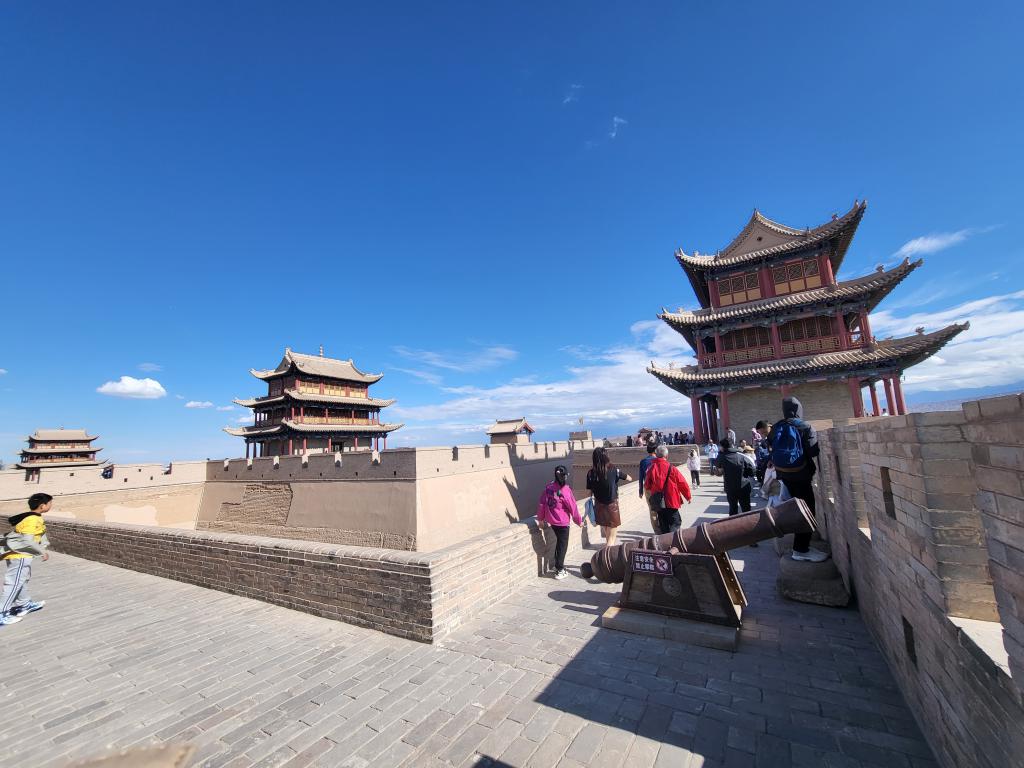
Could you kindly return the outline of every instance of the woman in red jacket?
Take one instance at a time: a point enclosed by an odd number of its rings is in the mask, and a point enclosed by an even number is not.
[[[656,508],[662,533],[673,532],[682,527],[679,511],[684,499],[688,502],[692,500],[691,490],[687,481],[679,469],[671,464],[667,458],[669,451],[667,446],[659,445],[656,450],[656,459],[646,471],[644,487],[651,495],[651,507]],[[661,493],[660,504],[656,496]]]

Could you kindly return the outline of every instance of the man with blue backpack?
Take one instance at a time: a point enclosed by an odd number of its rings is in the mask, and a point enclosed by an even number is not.
[[[815,513],[815,500],[812,482],[816,469],[814,460],[820,452],[815,431],[811,425],[803,421],[802,405],[796,397],[785,397],[783,401],[783,419],[773,425],[767,437],[771,452],[771,462],[774,466],[778,478],[785,486],[791,496],[804,500],[813,516]],[[821,562],[829,558],[827,554],[810,548],[811,533],[794,535],[792,559],[798,561]]]

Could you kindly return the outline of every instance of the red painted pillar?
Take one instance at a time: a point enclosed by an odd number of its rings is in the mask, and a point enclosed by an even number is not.
[[[772,322],[770,326],[770,331],[771,341],[775,358],[778,359],[782,357],[781,342],[777,322]]]
[[[893,389],[891,379],[888,377],[883,377],[883,381],[885,390],[888,415],[896,415],[896,411],[894,407],[894,401]]]
[[[899,415],[905,415],[907,412],[905,401],[903,395],[899,373],[893,377],[893,386]]]
[[[289,455],[293,455],[293,440],[290,436],[289,439],[289,443],[288,441],[289,449]]]
[[[869,386],[872,406],[872,415],[876,417],[880,416],[880,407],[876,389],[876,382],[872,382]]]
[[[771,279],[769,270],[766,266],[762,266],[758,271],[758,277],[762,298],[766,298],[774,296],[772,280]]]
[[[383,437],[383,450],[386,450],[386,443],[387,437],[386,433]]]
[[[730,428],[730,423],[728,407],[728,396],[726,391],[722,389],[721,396],[721,414],[722,428],[723,432],[727,432]]]
[[[820,265],[821,271],[824,277],[823,284],[826,285],[834,285],[836,281],[831,261],[827,254],[824,254]]]
[[[716,353],[715,355],[717,363],[713,367],[719,367],[725,365],[721,335],[717,330],[714,334]]]
[[[357,436],[354,436],[354,449],[358,451],[359,445],[358,435],[355,435]]]
[[[713,307],[718,308],[720,305],[720,298],[717,286],[717,281],[706,275],[706,283],[708,287],[709,298]]]
[[[837,333],[840,350],[849,350],[849,335],[846,329],[843,312],[840,310],[836,312],[835,319],[837,326]]]
[[[304,422],[304,405],[300,407],[300,422]]]
[[[863,400],[860,388],[860,383],[859,379],[853,378],[849,378],[847,381],[851,396],[853,409],[855,418],[864,416],[863,409]]]
[[[871,342],[872,338],[871,330],[867,311],[862,311],[861,316],[861,331],[862,343],[866,345]]]
[[[302,443],[302,451],[304,455],[307,451],[307,439],[304,435]]]
[[[703,443],[703,427],[700,410],[700,401],[695,397],[691,397],[691,411],[694,431],[695,435],[694,439],[697,444]]]

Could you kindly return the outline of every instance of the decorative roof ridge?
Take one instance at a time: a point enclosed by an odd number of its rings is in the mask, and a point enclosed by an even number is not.
[[[940,347],[960,333],[970,328],[970,321],[956,323],[926,334],[921,328],[913,335],[876,341],[867,347],[848,350],[838,350],[810,355],[790,357],[709,369],[704,369],[694,365],[666,368],[662,368],[652,363],[646,369],[648,373],[662,377],[679,379],[681,374],[695,374],[700,373],[718,377],[735,373],[751,368],[783,368],[801,363],[818,362],[825,364],[852,354],[873,352],[880,349],[896,353],[912,349],[916,346],[928,346],[930,342],[938,342]]]
[[[740,317],[747,313],[753,313],[770,308],[773,303],[782,303],[787,299],[792,299],[811,294],[823,294],[834,295],[845,289],[863,288],[867,290],[883,287],[899,282],[914,270],[923,264],[923,258],[912,262],[906,257],[902,262],[889,270],[879,269],[865,275],[840,282],[836,285],[823,286],[793,293],[759,299],[741,304],[717,308],[711,307],[679,312],[669,312],[663,307],[661,312],[656,317],[670,323],[707,319],[710,323],[716,315],[726,315],[733,312],[729,317]],[[813,303],[818,297],[809,297],[808,303]]]
[[[696,252],[692,255],[685,253],[680,247],[674,255],[684,269],[688,267],[705,268],[719,264],[730,266],[774,254],[799,249],[836,235],[858,221],[866,209],[867,200],[855,202],[854,206],[844,215],[816,227],[798,231],[800,235],[805,235],[804,239],[795,239],[758,250],[742,254],[730,255],[727,249],[712,256],[700,255]],[[741,236],[754,221],[753,216]],[[731,243],[729,248],[734,247],[735,243]]]
[[[756,222],[779,234],[794,237],[804,234],[806,230],[800,229],[796,229],[772,220],[763,215],[756,207],[750,218],[741,231],[727,246],[719,251],[717,255],[727,255],[739,245],[751,231]]]

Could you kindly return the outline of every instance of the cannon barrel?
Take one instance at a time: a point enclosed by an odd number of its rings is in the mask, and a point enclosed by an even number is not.
[[[679,553],[716,554],[771,538],[781,537],[791,533],[808,533],[817,529],[814,520],[804,500],[793,498],[777,506],[737,515],[668,533],[604,548],[593,555],[590,562],[581,564],[581,574],[586,578],[596,577],[605,583],[622,583],[631,551],[636,548]]]

